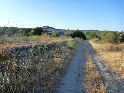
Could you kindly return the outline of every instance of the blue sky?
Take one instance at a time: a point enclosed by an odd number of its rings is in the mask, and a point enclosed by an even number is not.
[[[116,30],[120,31],[123,30],[124,32],[124,0],[0,0],[0,26],[9,26],[28,27],[35,27],[47,25],[52,26],[56,28],[67,29],[82,29],[107,30]]]

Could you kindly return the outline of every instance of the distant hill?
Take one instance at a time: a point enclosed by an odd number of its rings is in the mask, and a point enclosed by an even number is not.
[[[16,33],[23,33],[24,29],[27,29],[27,28],[18,28],[18,27],[0,27],[0,36],[5,34],[6,32],[8,35],[12,35]],[[59,34],[66,35],[69,34],[71,31],[75,31],[75,30],[69,30],[69,29],[67,30],[67,29],[56,29],[57,28],[49,27],[48,25],[47,27],[45,26],[42,27],[44,29],[44,27],[46,27],[47,28],[47,30],[49,30],[52,29],[52,32],[54,30],[54,32]],[[79,30],[82,31],[85,35],[88,35],[89,33],[96,33],[98,34],[105,31],[100,31],[100,30]],[[118,31],[114,31],[114,32],[120,33]],[[32,30],[33,28],[31,28]],[[49,29],[48,29],[49,28]]]

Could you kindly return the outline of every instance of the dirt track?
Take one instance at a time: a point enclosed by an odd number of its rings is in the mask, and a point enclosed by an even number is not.
[[[88,79],[83,79],[87,74],[86,69],[87,71],[87,65],[86,67],[87,59],[88,59],[86,55],[87,51],[89,51],[89,53],[91,56],[92,62],[100,76],[100,81],[102,81],[104,85],[105,89],[105,93],[107,92],[108,93],[124,93],[124,80],[121,79],[121,77],[118,81],[118,79],[120,76],[117,74],[112,72],[112,70],[108,69],[104,64],[104,63],[99,54],[95,51],[94,50],[88,41],[82,41],[82,42],[77,51],[73,57],[68,68],[68,70],[64,77],[63,76],[61,87],[60,85],[59,92],[57,93],[95,93],[92,91],[88,92],[88,91],[85,86],[86,86],[88,81],[86,80]],[[92,84],[98,85],[99,84],[95,84],[93,80],[91,83]],[[88,72],[91,73],[93,72]],[[97,93],[99,92],[94,92]],[[102,93],[104,93],[103,91]]]
[[[59,93],[82,93],[82,60],[86,59],[84,57],[83,59],[84,46],[84,42],[82,42],[75,54],[72,59],[69,66],[68,70],[66,74],[63,78],[62,80],[63,80],[62,84],[60,88]]]

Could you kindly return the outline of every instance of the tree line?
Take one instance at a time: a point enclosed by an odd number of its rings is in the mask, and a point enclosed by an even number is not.
[[[91,40],[95,41],[96,42],[100,42],[100,41],[108,43],[117,43],[124,42],[124,33],[122,32],[106,31],[102,31],[104,32],[98,32],[100,33],[94,32],[96,33],[91,33],[88,35],[87,36],[88,39]]]
[[[96,30],[92,31],[89,31],[75,30],[70,31],[69,29],[69,33],[65,35],[70,36],[73,38],[77,38],[75,37],[81,38],[85,40],[87,39],[89,40],[93,40],[95,42],[104,42],[113,43],[117,43],[124,42],[124,32],[120,32],[108,31],[94,31]],[[0,30],[4,32],[1,34],[6,34],[6,33],[10,35],[10,36],[16,33],[20,33],[26,36],[35,35],[40,35],[47,32],[43,31],[42,27],[30,28],[24,28],[8,27],[0,27]],[[51,35],[55,36],[58,34],[54,33]]]

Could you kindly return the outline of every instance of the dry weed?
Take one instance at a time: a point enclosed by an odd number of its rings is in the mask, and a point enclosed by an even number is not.
[[[11,37],[3,36],[0,37],[0,48],[15,47],[16,46],[17,47],[22,46],[26,46],[39,43],[47,43],[56,42],[63,41],[72,40],[72,38],[64,36],[58,37],[52,37],[46,34],[44,34],[40,36],[26,36],[20,35],[19,37],[19,35]]]
[[[96,51],[100,53],[104,61],[106,66],[111,69],[115,72],[121,75],[123,79],[124,77],[124,44],[117,44],[119,45],[112,44],[102,43],[104,44],[90,42],[93,47]]]
[[[86,71],[86,75],[85,79],[87,83],[85,87],[88,93],[105,93],[106,89],[106,87],[105,87],[100,75],[99,72],[98,72],[96,67],[93,63],[89,50],[87,49],[86,53],[87,59],[86,67],[87,67]]]

